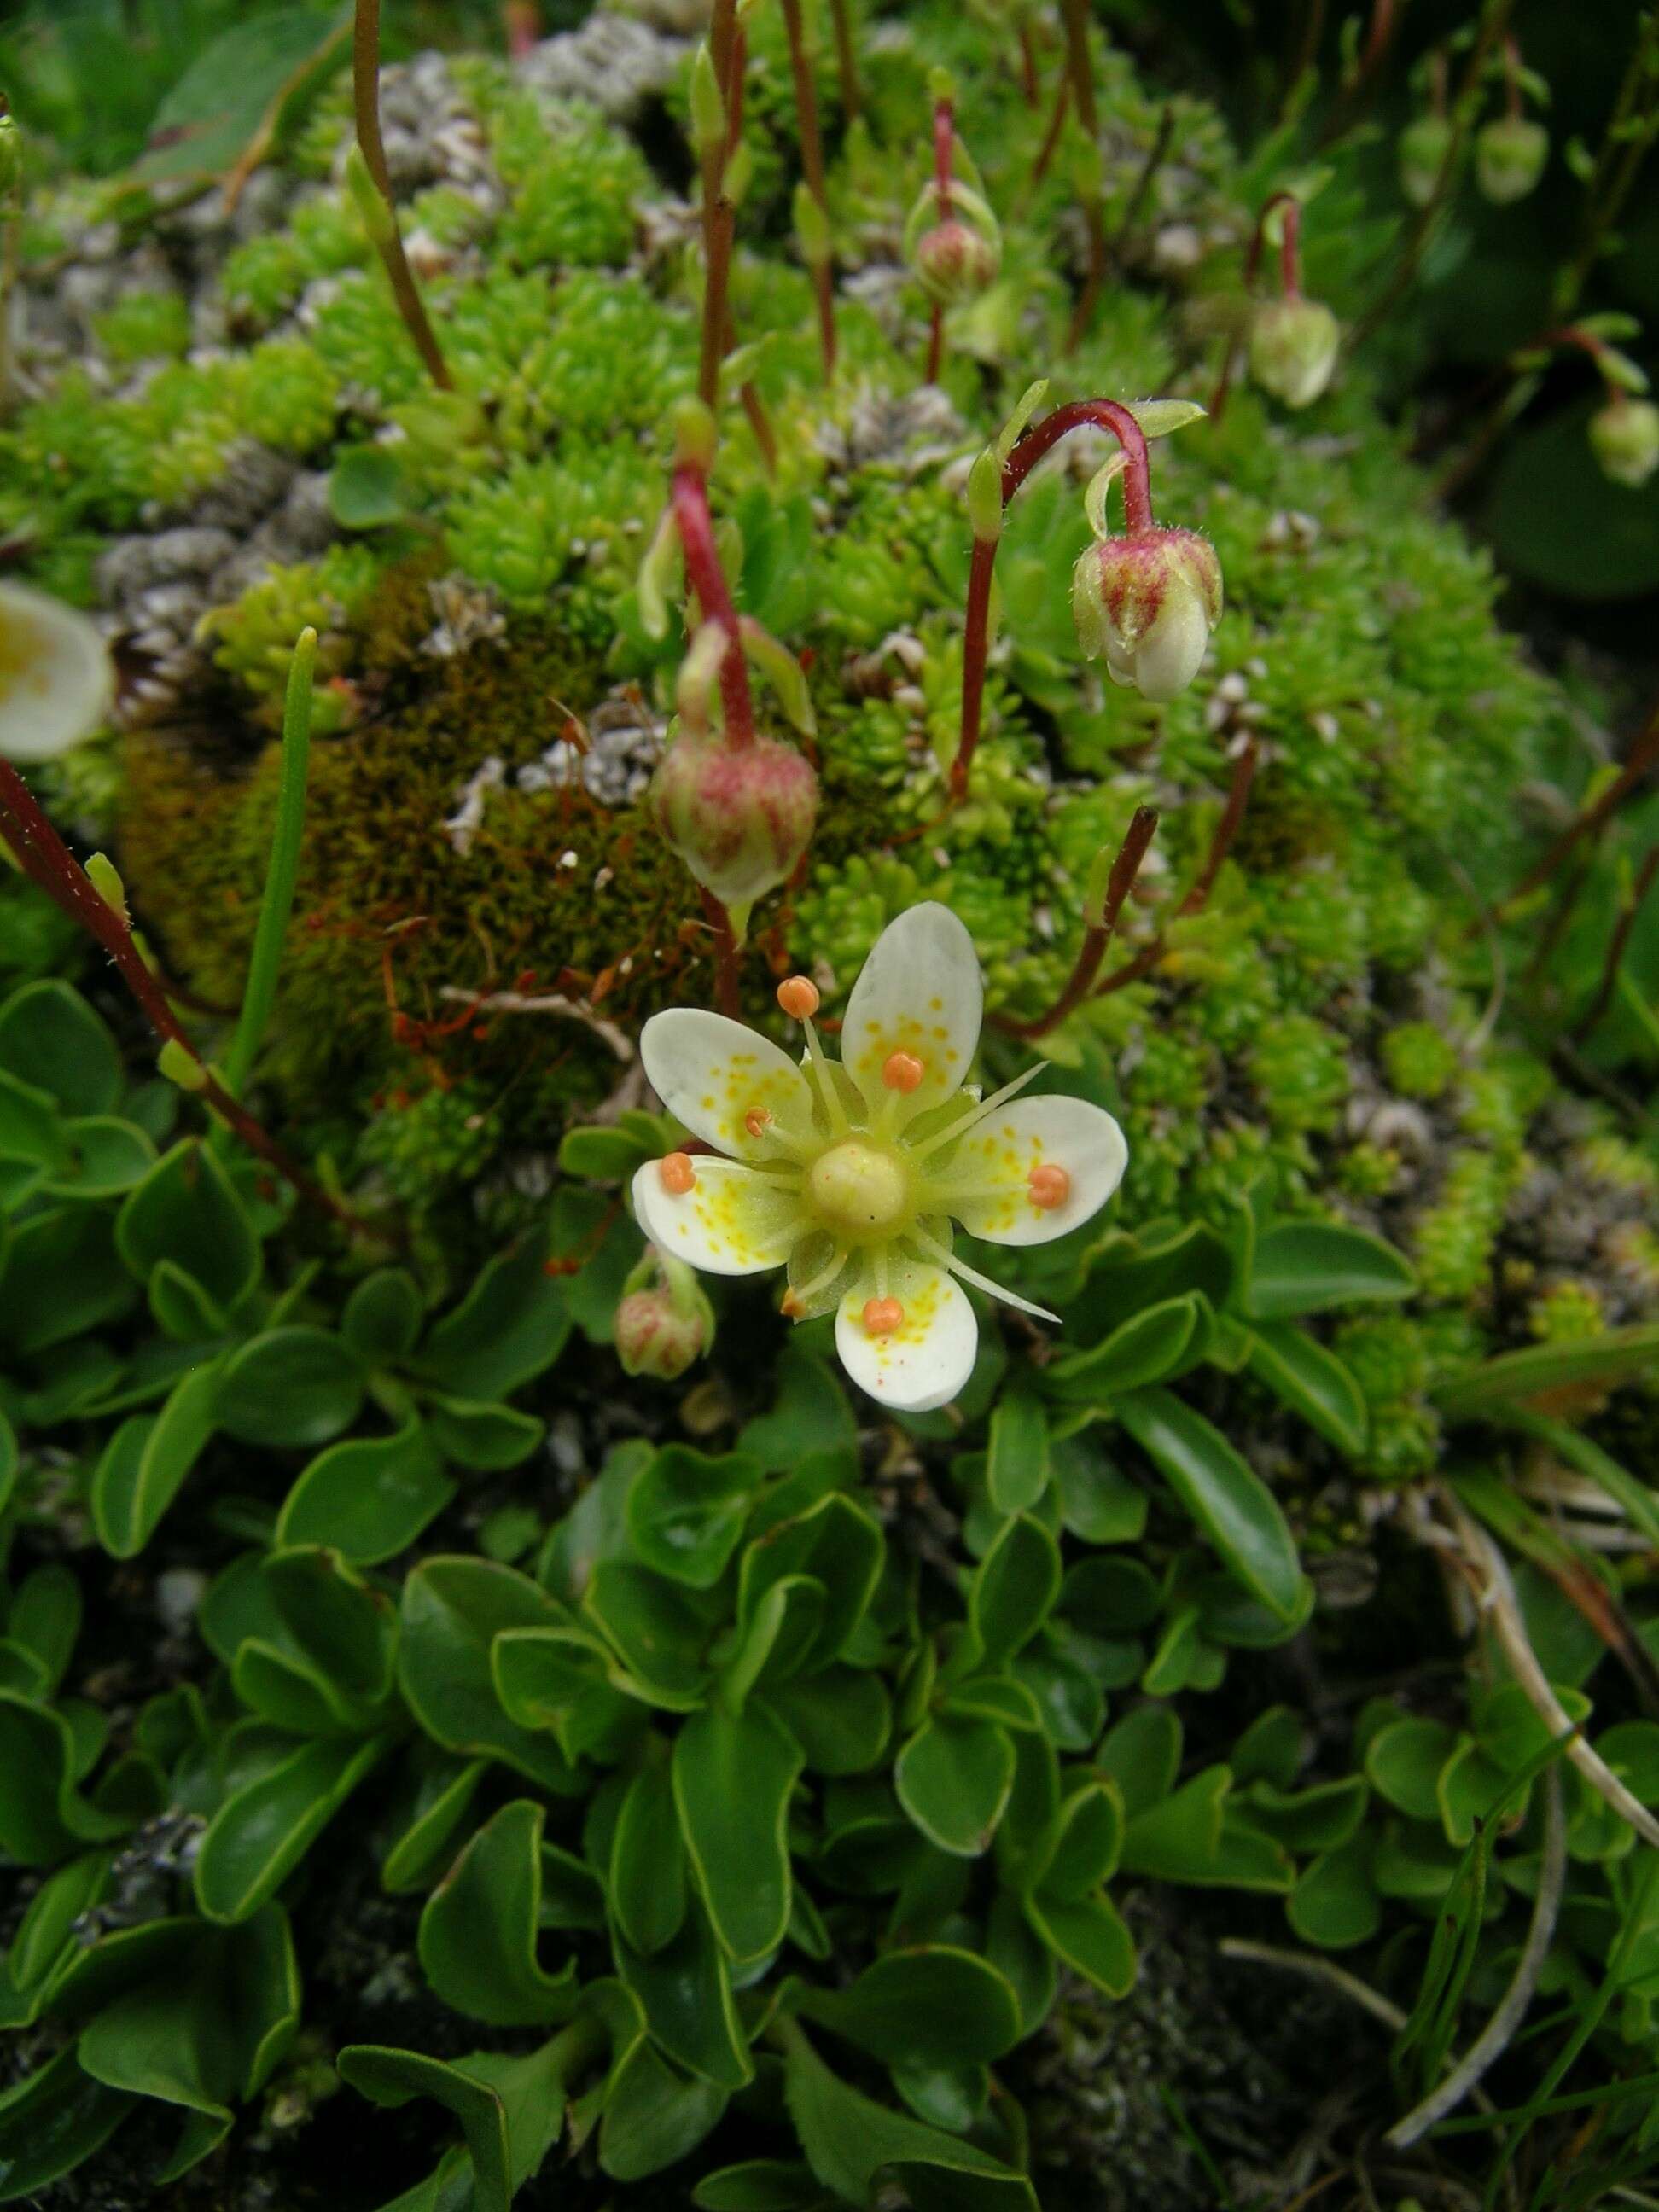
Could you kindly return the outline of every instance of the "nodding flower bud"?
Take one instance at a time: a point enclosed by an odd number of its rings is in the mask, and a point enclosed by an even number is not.
[[[960,304],[979,295],[995,280],[1001,264],[1000,239],[952,216],[922,233],[915,245],[913,256],[915,275],[928,296],[946,307]]]
[[[1509,204],[1528,196],[1540,180],[1548,156],[1549,136],[1543,125],[1522,116],[1503,115],[1486,124],[1476,135],[1474,151],[1476,182],[1483,197],[1494,204]]]
[[[1223,588],[1219,562],[1209,541],[1191,530],[1153,526],[1120,536],[1107,536],[1085,550],[1073,572],[1073,607],[1079,643],[1086,658],[1104,656],[1111,678],[1156,702],[1167,702],[1186,689],[1199,671],[1210,634],[1222,611]]]
[[[1433,198],[1453,139],[1453,127],[1449,118],[1430,112],[1419,118],[1402,132],[1398,142],[1398,167],[1401,191],[1413,207],[1425,208]]]
[[[614,1317],[614,1343],[622,1368],[629,1376],[646,1375],[662,1381],[675,1381],[712,1348],[714,1334],[714,1313],[694,1273],[684,1262],[648,1247],[646,1259],[630,1277]]]
[[[1302,408],[1318,398],[1329,383],[1340,349],[1340,328],[1334,315],[1324,304],[1297,295],[1265,301],[1256,310],[1252,325],[1249,346],[1249,368],[1255,381],[1291,409]]]
[[[649,792],[649,808],[660,833],[700,884],[729,907],[745,908],[764,893],[788,878],[810,842],[817,814],[817,780],[805,757],[789,744],[763,735],[740,747],[683,729],[659,762]]]
[[[1602,471],[1611,481],[1631,489],[1640,488],[1659,468],[1659,405],[1644,398],[1632,398],[1621,392],[1614,393],[1591,417],[1588,427],[1591,448]]]

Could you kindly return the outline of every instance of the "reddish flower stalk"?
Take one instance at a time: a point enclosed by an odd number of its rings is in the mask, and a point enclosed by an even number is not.
[[[1040,104],[1040,86],[1036,46],[1029,18],[1022,15],[1017,30],[1020,62],[1021,88],[1027,106],[1035,111]]]
[[[940,221],[948,220],[951,215],[955,133],[952,100],[948,96],[939,98],[935,104],[933,116],[934,185]],[[938,383],[942,365],[944,337],[944,301],[936,298],[932,303],[929,343],[924,382],[931,386]]]
[[[1028,1040],[1037,1040],[1058,1026],[1089,996],[1113,938],[1121,908],[1132,889],[1159,821],[1157,811],[1144,805],[1137,809],[1111,867],[1098,917],[1086,922],[1084,938],[1069,981],[1046,1013],[1028,1022],[994,1016],[995,1025],[1006,1033]]]
[[[803,169],[807,187],[823,220],[825,233],[830,230],[830,215],[814,80],[806,46],[799,0],[782,0],[796,100]],[[833,270],[830,259],[813,260],[811,271],[815,287],[825,379],[834,376],[837,349],[834,313]]]
[[[715,992],[718,1012],[732,1019],[741,1018],[741,1001],[738,953],[735,933],[726,908],[714,893],[704,887],[701,889],[702,905],[714,939],[715,966]]]
[[[844,120],[849,126],[858,119],[861,111],[861,91],[850,15],[850,0],[830,0],[840,77],[842,106]]]
[[[713,411],[718,405],[720,363],[732,339],[727,299],[737,210],[724,194],[725,174],[741,131],[744,35],[736,18],[735,0],[716,0],[709,31],[708,53],[722,106],[725,135],[703,137],[698,143],[704,255],[704,278],[698,386],[700,399]]]
[[[1492,910],[1491,921],[1502,921],[1511,909],[1547,883],[1582,839],[1597,836],[1629,794],[1650,771],[1659,766],[1659,708],[1656,708],[1633,745],[1623,768],[1595,800],[1583,809],[1559,835],[1538,863]],[[1474,937],[1483,925],[1479,917],[1466,927],[1465,938]]]
[[[1072,402],[1059,407],[1023,436],[1002,465],[1000,481],[1001,507],[1004,512],[1031,471],[1067,433],[1088,424],[1109,429],[1117,438],[1127,461],[1122,481],[1126,525],[1132,533],[1153,527],[1147,443],[1132,410],[1114,400],[1099,398]],[[980,738],[988,645],[988,618],[991,586],[999,538],[975,534],[971,556],[964,632],[963,688],[959,744],[949,780],[953,804],[966,797],[972,760]]]
[[[1048,125],[1034,164],[1030,180],[1033,186],[1040,185],[1047,173],[1057,148],[1069,106],[1072,90],[1070,75],[1063,68],[1057,81],[1054,98]]]
[[[720,668],[725,742],[732,750],[741,750],[754,743],[755,731],[752,704],[738,620],[718,554],[708,501],[706,472],[698,461],[683,458],[676,465],[672,480],[672,501],[689,581],[699,604],[702,620],[718,623],[728,640]]]
[[[357,141],[368,176],[385,206],[385,222],[376,220],[373,241],[385,268],[399,313],[434,383],[443,391],[453,390],[453,379],[408,262],[397,216],[380,129],[379,96],[380,48],[380,0],[356,0],[353,47],[353,93]]]
[[[1275,208],[1282,207],[1279,252],[1281,293],[1287,301],[1301,297],[1300,202],[1293,193],[1283,190],[1270,196],[1261,207],[1246,255],[1243,282],[1247,301],[1255,285],[1264,250],[1267,221]],[[1241,327],[1230,336],[1209,410],[1212,419],[1218,422],[1224,414],[1242,348]]]
[[[1608,943],[1595,998],[1571,1032],[1571,1043],[1581,1046],[1603,1018],[1610,1006],[1617,983],[1625,951],[1642,907],[1659,871],[1659,844],[1647,850],[1629,892],[1620,908]]]
[[[196,1094],[261,1158],[305,1198],[347,1228],[361,1231],[366,1225],[312,1178],[210,1072],[147,965],[125,917],[99,893],[73,856],[15,768],[0,759],[0,833],[27,876],[68,917],[91,934],[107,955],[157,1034],[186,1054],[201,1078]]]
[[[1066,73],[1070,81],[1079,127],[1091,147],[1098,146],[1099,125],[1089,46],[1087,0],[1061,0],[1067,52]],[[1075,305],[1065,349],[1072,353],[1082,339],[1104,281],[1108,257],[1099,192],[1091,191],[1085,201],[1084,211],[1088,236],[1088,266],[1085,283]]]

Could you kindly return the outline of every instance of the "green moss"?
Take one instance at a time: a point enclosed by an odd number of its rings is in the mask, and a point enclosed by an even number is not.
[[[97,343],[113,366],[125,368],[152,360],[179,357],[187,350],[191,336],[188,305],[179,295],[150,291],[129,292],[94,319],[94,333]]]
[[[1397,1024],[1381,1039],[1383,1064],[1393,1089],[1407,1097],[1429,1101],[1441,1097],[1455,1079],[1460,1061],[1456,1044],[1439,1028],[1428,1021]]]

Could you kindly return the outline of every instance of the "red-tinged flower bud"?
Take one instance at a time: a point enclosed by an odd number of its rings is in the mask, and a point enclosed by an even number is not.
[[[1324,304],[1299,295],[1267,301],[1257,309],[1252,325],[1249,350],[1250,370],[1255,380],[1288,407],[1297,410],[1311,403],[1326,390],[1337,360],[1341,333],[1335,317]]]
[[[1588,432],[1595,456],[1604,474],[1613,482],[1632,489],[1640,488],[1659,468],[1659,406],[1646,399],[1629,398],[1620,392],[1592,415]]]
[[[1403,193],[1411,204],[1420,209],[1427,205],[1434,195],[1453,137],[1453,127],[1448,117],[1431,113],[1421,116],[1404,130],[1398,142],[1399,177]]]
[[[651,811],[661,835],[700,884],[728,907],[744,908],[791,875],[811,839],[817,806],[817,778],[804,755],[787,743],[763,735],[743,747],[682,731],[658,766],[648,798]]]
[[[1125,535],[1106,537],[1084,551],[1073,571],[1073,606],[1079,642],[1085,657],[1103,656],[1115,682],[1135,688],[1149,701],[1168,702],[1190,684],[1202,660],[1208,637],[1222,611],[1223,587],[1218,560],[1208,540],[1189,529],[1154,527]]]
[[[915,275],[929,297],[947,307],[957,305],[981,295],[994,280],[1000,268],[1001,251],[1000,240],[952,216],[923,233],[915,244],[914,259]]]
[[[708,1299],[694,1284],[685,1297],[665,1283],[632,1291],[621,1299],[615,1316],[614,1341],[620,1364],[629,1376],[646,1375],[662,1381],[675,1381],[709,1350],[714,1336],[713,1315]]]
[[[1493,204],[1508,204],[1526,197],[1540,183],[1549,154],[1549,136],[1543,125],[1521,116],[1504,115],[1485,125],[1476,136],[1474,152],[1476,181],[1482,196]]]

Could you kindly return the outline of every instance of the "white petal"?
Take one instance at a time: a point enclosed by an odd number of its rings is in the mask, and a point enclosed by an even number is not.
[[[994,1111],[954,1148],[945,1163],[934,1168],[938,1210],[948,1212],[975,1237],[1008,1245],[1037,1244],[1055,1238],[1092,1217],[1116,1190],[1127,1160],[1127,1144],[1117,1121],[1106,1111],[1073,1096],[1055,1095],[1018,1099]],[[1059,1166],[1069,1178],[1069,1191],[1060,1205],[1046,1209],[1033,1201],[1029,1180],[1034,1167]]]
[[[811,1130],[811,1091],[800,1067],[766,1037],[732,1019],[706,1010],[684,1007],[653,1015],[645,1024],[640,1047],[647,1076],[670,1112],[693,1134],[721,1152],[744,1159],[775,1158],[777,1149],[748,1131],[744,1116],[756,1111],[769,1114],[783,1127],[805,1135]]]
[[[957,1283],[942,1269],[931,1265],[900,1263],[890,1270],[889,1290],[905,1309],[902,1324],[889,1334],[872,1334],[864,1326],[863,1311],[872,1290],[868,1273],[841,1300],[836,1320],[836,1350],[851,1379],[874,1399],[899,1410],[918,1412],[941,1407],[959,1394],[972,1370],[977,1346],[977,1323],[970,1304]]]
[[[983,988],[979,963],[965,926],[949,908],[932,901],[911,908],[894,920],[877,942],[851,994],[842,1029],[842,1059],[873,1113],[890,1098],[881,1076],[890,1054],[902,1049],[922,1062],[922,1082],[904,1097],[906,1120],[948,1099],[965,1081],[977,1047],[982,1009]]]
[[[0,756],[16,762],[40,762],[62,754],[91,732],[106,716],[112,694],[112,669],[103,638],[89,617],[46,594],[21,586],[0,584]]]
[[[1168,586],[1164,606],[1137,646],[1133,655],[1133,683],[1145,698],[1157,703],[1169,702],[1188,687],[1202,663],[1209,636],[1208,618],[1196,590],[1173,582]]]
[[[636,1172],[632,1192],[636,1220],[647,1235],[665,1252],[709,1273],[738,1275],[757,1273],[783,1264],[804,1226],[797,1189],[780,1188],[776,1179],[736,1162],[700,1153],[692,1158],[696,1182],[685,1194],[672,1193],[663,1183],[659,1162],[649,1162]]]

